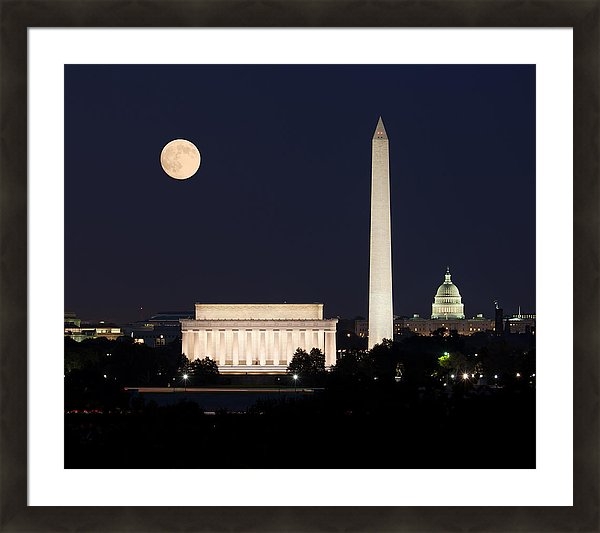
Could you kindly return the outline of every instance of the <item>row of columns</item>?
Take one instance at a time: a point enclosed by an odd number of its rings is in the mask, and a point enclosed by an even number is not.
[[[222,366],[228,363],[234,365],[267,365],[267,360],[272,361],[272,365],[288,365],[298,347],[308,351],[314,348],[318,348],[326,354],[326,365],[335,364],[335,331],[312,329],[301,330],[296,329],[198,329],[182,331],[182,352],[190,359],[209,357]]]

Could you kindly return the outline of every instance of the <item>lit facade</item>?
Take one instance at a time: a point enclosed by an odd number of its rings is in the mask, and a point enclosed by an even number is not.
[[[434,298],[434,302],[432,305],[432,310],[431,319],[465,319],[464,306],[462,302],[462,298],[458,289],[451,280],[451,274],[448,266],[444,281],[439,287]]]
[[[519,310],[519,313],[507,319],[504,325],[504,329],[506,333],[517,334],[521,334],[526,333],[535,334],[536,324],[536,314],[522,314]]]
[[[461,335],[471,335],[482,332],[493,332],[495,329],[495,323],[494,319],[488,319],[480,315],[468,319],[430,319],[417,317],[407,318],[399,318],[394,321],[395,336],[400,336],[408,334],[430,335],[443,329],[443,334],[449,334],[454,331]]]
[[[318,348],[324,353],[327,367],[336,363],[336,329],[337,319],[323,319],[323,304],[210,304],[196,303],[195,308],[195,320],[181,320],[182,344],[182,353],[191,360],[208,357],[218,364],[220,373],[284,373],[292,359],[294,353],[298,347],[308,352],[313,348]]]
[[[444,335],[450,334],[450,332],[455,331],[461,335],[471,335],[482,332],[491,332],[495,331],[495,323],[494,319],[487,319],[480,314],[470,319],[439,319],[423,318],[415,314],[413,317],[398,317],[394,319],[394,339],[411,334],[416,334],[424,336],[428,336],[439,330],[443,330]],[[355,323],[355,335],[362,337],[367,336],[368,324],[367,320],[357,320]]]
[[[68,312],[64,312],[64,336],[69,337],[78,342],[88,339],[93,339],[101,337],[111,340],[115,340],[124,335],[122,329],[115,324],[102,322],[96,323],[88,323],[82,322],[74,313]]]

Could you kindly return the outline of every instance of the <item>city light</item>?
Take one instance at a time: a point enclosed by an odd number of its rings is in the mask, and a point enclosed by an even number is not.
[[[463,375],[463,379],[465,380],[468,379],[469,375],[468,377],[468,374],[464,373]]]

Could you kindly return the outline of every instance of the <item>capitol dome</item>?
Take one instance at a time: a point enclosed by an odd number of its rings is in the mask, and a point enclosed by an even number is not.
[[[434,302],[432,305],[432,319],[464,319],[464,304],[462,304],[462,298],[458,289],[454,283],[452,283],[450,271],[448,266],[445,276],[444,282],[440,285],[434,298]]]

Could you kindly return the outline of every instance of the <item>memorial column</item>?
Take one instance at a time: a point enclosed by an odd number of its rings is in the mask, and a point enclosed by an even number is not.
[[[272,350],[273,358],[273,365],[279,365],[280,356],[281,352],[281,333],[278,329],[278,331],[273,331],[273,352]]]
[[[233,330],[232,333],[233,338],[232,341],[232,364],[235,366],[239,365],[239,330]]]
[[[253,349],[253,334],[252,330],[245,330],[245,343],[246,363],[247,367],[252,365],[252,360],[254,352]]]
[[[325,331],[325,346],[326,366],[330,366],[336,363],[336,346],[335,331]]]

